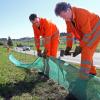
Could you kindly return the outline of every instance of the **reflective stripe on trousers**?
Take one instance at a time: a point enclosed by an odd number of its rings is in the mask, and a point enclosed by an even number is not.
[[[80,71],[85,73],[88,74],[89,73],[91,68],[85,67],[82,66],[92,66],[92,62],[91,62],[87,60],[83,60],[81,61],[82,67],[81,65]]]
[[[81,66],[80,71],[81,72],[88,74],[89,74],[90,70],[89,68],[85,68]]]
[[[91,62],[87,60],[83,60],[81,63],[81,64],[85,64],[92,65],[92,62]]]

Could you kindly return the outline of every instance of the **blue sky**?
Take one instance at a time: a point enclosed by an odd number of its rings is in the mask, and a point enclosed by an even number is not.
[[[76,6],[84,8],[90,10],[90,11],[95,13],[99,15],[100,15],[100,0],[0,0],[0,38],[8,38],[6,37],[11,36],[11,38],[15,38],[28,37],[33,37],[33,31],[31,25],[31,24],[28,19],[29,15],[32,13],[37,13],[38,15],[38,16],[47,18],[48,19],[55,23],[58,27],[61,33],[66,31],[66,26],[64,21],[58,17],[55,16],[54,11],[55,6],[57,2],[64,1],[68,2],[73,5],[71,6]]]

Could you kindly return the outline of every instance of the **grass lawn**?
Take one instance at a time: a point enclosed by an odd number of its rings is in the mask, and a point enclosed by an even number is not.
[[[55,98],[62,98],[67,94],[65,90],[63,88],[59,89],[61,88],[51,80],[47,81],[49,82],[44,82],[41,78],[37,73],[30,74],[27,70],[21,69],[20,69],[16,67],[9,61],[8,57],[8,53],[5,51],[7,51],[6,48],[0,47],[0,59],[1,57],[0,64],[0,100],[49,100],[47,99],[51,100],[55,100]],[[12,53],[13,53],[16,58],[25,62],[33,62],[35,59],[35,57],[31,55],[28,55],[17,53],[13,51]]]

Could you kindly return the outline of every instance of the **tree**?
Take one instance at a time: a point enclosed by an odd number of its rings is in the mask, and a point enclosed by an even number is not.
[[[11,38],[9,36],[8,38],[7,45],[9,46],[13,46],[13,43]]]

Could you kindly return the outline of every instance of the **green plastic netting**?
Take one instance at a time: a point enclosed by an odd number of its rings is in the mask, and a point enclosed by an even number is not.
[[[68,92],[72,94],[79,100],[100,100],[100,78],[95,76],[89,76],[89,78],[87,80],[81,79],[78,77],[79,71],[79,69],[75,68],[77,67],[71,65],[71,64],[66,63],[66,62],[59,59],[53,58],[52,57],[45,59],[40,57],[36,59],[33,63],[27,64],[21,62],[17,60],[16,59],[13,55],[9,55],[9,57],[10,61],[18,67],[21,68],[29,68],[27,69],[33,68],[43,72],[51,78],[49,79],[52,79],[57,82],[60,83],[58,84],[62,86],[68,91],[70,91]]]

